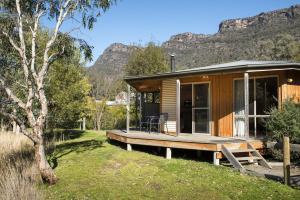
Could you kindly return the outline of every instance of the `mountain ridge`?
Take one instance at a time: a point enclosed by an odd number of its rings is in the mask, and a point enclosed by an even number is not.
[[[289,7],[267,12],[263,12],[257,15],[251,17],[231,19],[224,20],[220,22],[218,32],[213,34],[206,34],[186,32],[172,35],[169,40],[163,42],[161,46],[165,49],[166,53],[171,53],[176,55],[176,63],[177,69],[183,69],[203,66],[238,60],[260,60],[259,53],[259,46],[261,41],[265,41],[273,38],[279,34],[290,34],[300,42],[300,4]],[[117,73],[122,75],[125,66],[131,53],[136,49],[141,47],[130,45],[126,45],[119,43],[114,43],[108,47],[98,59],[93,66],[88,69],[89,73],[95,76],[95,74],[104,74],[107,76],[113,76]]]

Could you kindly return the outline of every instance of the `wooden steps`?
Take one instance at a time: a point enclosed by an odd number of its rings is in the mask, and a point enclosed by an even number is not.
[[[234,153],[240,153],[251,152],[255,151],[252,149],[231,149],[231,152]]]
[[[224,144],[222,146],[222,152],[224,155],[228,160],[232,166],[242,172],[245,172],[246,170],[243,166],[242,164],[249,163],[257,163],[260,165],[271,169],[271,167],[268,163],[256,149],[248,142],[247,141],[245,146],[248,148],[241,148],[242,145],[238,145],[241,147],[237,148],[231,147]]]
[[[253,156],[248,156],[250,157],[237,157],[235,158],[239,161],[245,161],[246,160],[250,162],[252,160],[260,160],[261,158]]]

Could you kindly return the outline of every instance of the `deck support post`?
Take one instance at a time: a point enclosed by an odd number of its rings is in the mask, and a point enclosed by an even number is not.
[[[161,147],[158,147],[157,151],[158,149],[158,153],[161,153]]]
[[[244,135],[247,140],[249,137],[249,75],[246,71],[246,73],[244,73],[244,94],[245,110],[245,124]]]
[[[171,148],[167,147],[166,150],[166,159],[171,159],[172,155],[172,151]]]
[[[202,154],[202,151],[198,150],[197,149],[196,155],[197,153],[197,158],[201,158]]]
[[[213,152],[213,164],[217,166],[220,164],[220,159],[217,157],[218,153],[219,152]]]
[[[128,143],[127,144],[127,151],[132,151],[132,145]]]
[[[140,92],[139,95],[139,128],[141,132],[141,128],[143,127],[141,127],[142,113],[142,99],[143,93]]]
[[[176,135],[178,136],[180,132],[180,81],[178,78],[176,81]]]
[[[127,112],[126,127],[126,132],[129,133],[130,129],[130,98],[131,94],[130,90],[130,86],[131,85],[127,84],[128,91],[127,96],[127,104],[126,108]]]

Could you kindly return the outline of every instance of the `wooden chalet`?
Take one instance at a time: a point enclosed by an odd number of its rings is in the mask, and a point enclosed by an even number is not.
[[[171,158],[171,152],[172,148],[190,149],[213,152],[214,163],[218,164],[220,158],[226,157],[234,167],[244,171],[241,161],[257,162],[262,165],[270,167],[257,150],[264,149],[263,140],[268,133],[263,120],[269,117],[268,112],[272,106],[280,107],[285,100],[290,99],[300,102],[300,63],[293,63],[282,61],[239,61],[209,66],[158,74],[149,76],[125,77],[130,92],[130,86],[140,93],[139,97],[140,103],[140,124],[146,115],[159,115],[166,112],[168,117],[161,127],[160,133],[149,133],[144,131],[130,130],[129,124],[130,120],[129,111],[130,100],[128,100],[127,111],[127,131],[113,130],[107,132],[107,136],[111,139],[126,143],[129,151],[132,145],[141,145],[166,147],[167,158]]]

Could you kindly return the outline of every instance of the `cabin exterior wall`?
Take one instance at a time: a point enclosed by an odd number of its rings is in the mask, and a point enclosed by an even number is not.
[[[297,102],[300,102],[300,71],[288,71],[286,74],[286,81],[284,84],[284,91],[283,96],[284,94],[284,99],[289,99],[293,100]],[[288,78],[290,81],[292,82],[288,82]]]
[[[233,92],[234,80],[244,78],[243,73],[234,73],[230,74],[212,75],[205,76],[201,75],[185,77],[180,77],[180,83],[183,84],[193,83],[210,82],[210,101],[211,109],[210,134],[214,136],[232,137],[234,132],[233,121],[234,117],[233,98],[234,94]],[[274,76],[278,77],[278,95],[279,107],[283,101],[290,98],[300,101],[300,72],[278,71],[274,71],[272,72],[257,72],[249,73],[249,77],[263,77]],[[161,112],[165,112],[169,114],[168,125],[168,132],[172,134],[176,133],[176,79],[166,79],[162,80],[161,91]],[[294,82],[288,83],[288,78],[292,78]],[[166,133],[166,126],[162,128]]]
[[[163,130],[165,133],[174,134],[176,133],[176,79],[167,79],[162,81],[161,90],[161,113],[168,113],[168,120],[166,125],[164,125]]]

